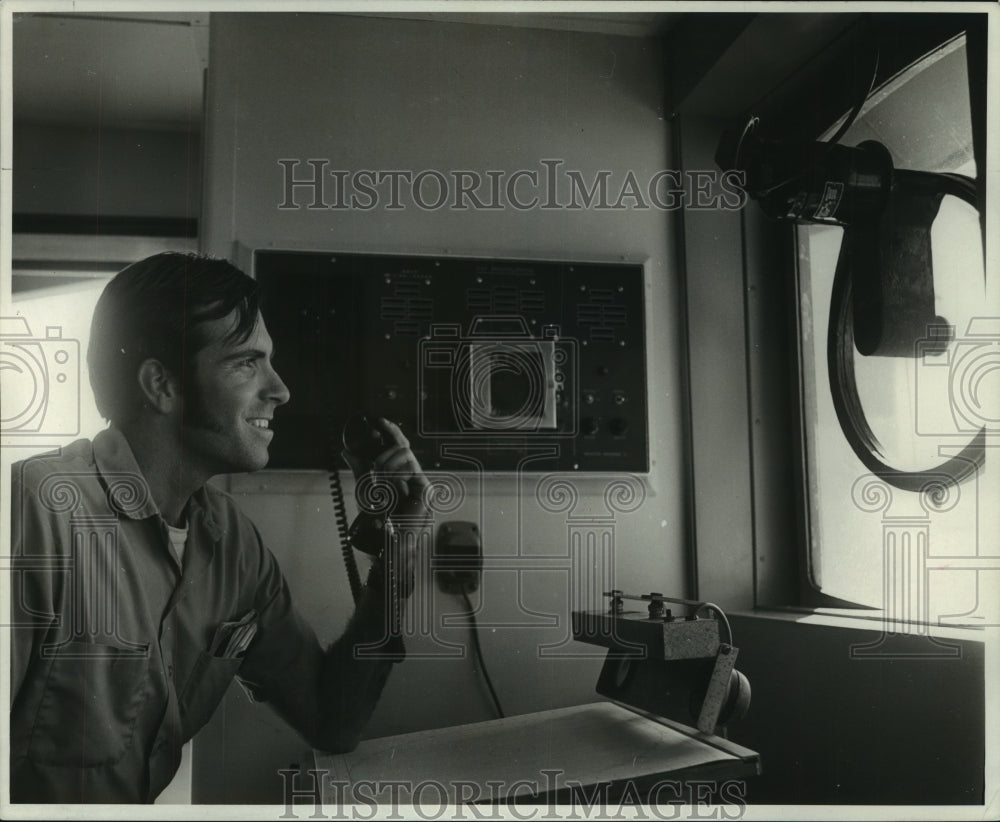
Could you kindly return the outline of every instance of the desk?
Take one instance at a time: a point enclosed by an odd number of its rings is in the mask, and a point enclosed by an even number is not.
[[[760,773],[759,754],[728,741],[670,721],[645,716],[611,702],[600,702],[482,722],[363,741],[353,752],[342,755],[315,754],[316,767],[322,776],[324,807],[357,802],[388,804],[450,804],[516,802],[560,802],[593,795],[594,786],[604,786],[611,798],[631,791],[637,802],[659,789],[659,803],[696,801],[682,792],[694,780],[735,780]]]

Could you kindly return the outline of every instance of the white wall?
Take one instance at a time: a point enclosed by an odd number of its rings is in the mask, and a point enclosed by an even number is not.
[[[240,256],[237,250],[264,247],[646,262],[651,463],[645,502],[632,513],[614,513],[616,584],[625,591],[685,594],[678,300],[670,214],[661,210],[502,210],[494,211],[278,210],[284,196],[279,159],[328,158],[331,169],[490,170],[542,169],[541,159],[559,159],[588,179],[604,168],[620,183],[630,169],[641,182],[670,166],[661,50],[655,42],[600,35],[447,23],[324,15],[212,15],[205,137],[206,151],[203,249],[216,255]],[[568,636],[569,574],[565,562],[548,571],[539,570],[538,555],[567,557],[568,514],[544,511],[534,498],[534,479],[521,488],[511,477],[470,478],[468,499],[451,517],[480,523],[487,562],[526,554],[524,574],[487,569],[480,618],[485,623],[529,622],[532,627],[483,627],[484,653],[508,715],[592,700],[601,659],[540,658],[539,648]],[[350,608],[342,562],[333,541],[333,520],[325,479],[318,473],[267,472],[230,482],[281,562],[300,606],[324,640],[337,634]],[[195,745],[195,801],[281,801],[281,783],[274,770],[296,761],[308,768],[305,746],[265,709],[249,709],[237,688]],[[454,625],[437,635],[467,646],[465,659],[410,658],[394,672],[368,733],[375,736],[492,718],[489,700],[474,667],[465,629]],[[582,499],[573,515],[602,516],[607,478],[578,482]],[[434,596],[435,617],[459,610],[457,600]],[[435,643],[416,641],[410,650],[425,651]],[[590,647],[571,643],[569,649],[588,654]]]

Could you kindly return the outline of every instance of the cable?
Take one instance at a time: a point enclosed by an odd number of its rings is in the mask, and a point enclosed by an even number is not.
[[[332,465],[329,472],[329,479],[330,493],[334,511],[335,521],[351,592],[356,606],[362,597],[363,588],[353,549],[348,537],[348,520],[344,498],[344,494],[337,467]]]
[[[472,637],[475,650],[479,662],[480,668],[483,678],[486,683],[499,718],[504,718],[505,715],[502,708],[485,663],[480,642],[478,628],[470,599],[467,592],[463,587],[461,594],[466,607],[469,618]]]
[[[758,127],[760,118],[752,115],[744,127],[738,140],[734,155],[733,165],[737,168],[743,168],[741,162],[744,142],[749,134]]]
[[[880,52],[877,45],[873,45],[873,63],[870,81],[866,90],[859,96],[854,105],[847,118],[837,131],[827,142],[831,144],[836,144],[846,133],[854,123],[861,110],[874,88],[877,79],[880,57]]]
[[[852,450],[866,468],[887,483],[902,490],[917,492],[932,492],[940,488],[941,483],[958,485],[985,465],[986,431],[985,426],[970,440],[960,453],[931,468],[915,471],[903,471],[891,467],[883,461],[881,445],[867,421],[857,387],[854,365],[854,339],[852,305],[852,281],[849,248],[845,254],[849,237],[845,230],[841,255],[834,276],[827,336],[827,359],[831,398],[842,430]],[[963,175],[901,170],[896,172],[898,178],[933,188],[942,195],[952,195],[977,208],[975,182]]]
[[[731,627],[727,617],[720,607],[710,602],[703,602],[696,610],[696,614],[702,610],[707,609],[713,610],[721,619],[725,627],[727,640],[727,644],[733,645],[733,637]]]
[[[852,126],[875,87],[878,76],[880,53],[877,43],[871,46],[872,54],[872,66],[871,75],[867,87],[858,86],[858,94],[845,120],[833,135],[819,145],[833,146],[838,144],[840,140]],[[745,140],[760,125],[760,118],[752,115],[744,127],[737,144],[735,166],[742,169],[738,161],[741,154]],[[803,169],[766,188],[754,192],[753,196],[758,199],[766,196],[795,180],[800,179],[808,169]]]

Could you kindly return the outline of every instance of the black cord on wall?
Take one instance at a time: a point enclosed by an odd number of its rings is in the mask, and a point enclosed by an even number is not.
[[[505,715],[488,671],[483,655],[479,636],[479,632],[472,605],[467,592],[463,587],[461,593],[469,620],[473,643],[482,676],[488,688],[498,717],[503,719]]]

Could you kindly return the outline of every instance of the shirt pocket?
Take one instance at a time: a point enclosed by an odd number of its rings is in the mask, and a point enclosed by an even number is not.
[[[203,651],[199,653],[197,658],[179,697],[179,705],[186,736],[193,736],[211,717],[240,668],[243,658],[217,657]]]
[[[150,692],[148,649],[126,649],[111,645],[73,641],[60,646],[50,666],[29,742],[29,758],[40,764],[79,767],[113,765],[123,758],[132,745],[138,718]]]

